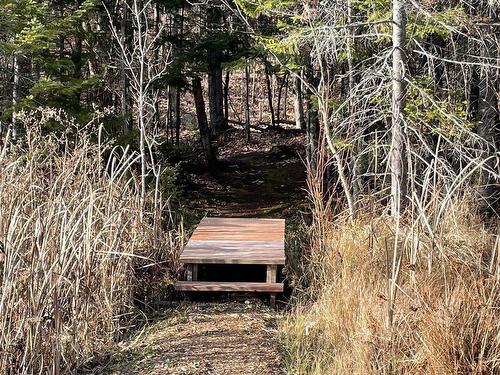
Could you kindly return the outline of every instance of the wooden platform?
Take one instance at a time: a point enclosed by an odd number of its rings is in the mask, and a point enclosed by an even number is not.
[[[205,264],[209,263],[250,264],[285,264],[284,241],[284,234],[285,224],[284,220],[278,219],[218,218],[205,217],[201,221],[181,254],[180,261],[184,263],[200,263]]]
[[[179,260],[186,265],[187,272],[186,276],[187,280],[176,282],[175,289],[181,291],[245,291],[274,293],[283,291],[283,284],[277,282],[277,266],[285,264],[284,240],[285,228],[285,221],[281,219],[227,218],[214,218],[206,217],[201,220],[184,249]],[[198,264],[245,264],[249,265],[256,264],[267,265],[266,282],[211,282],[198,280]]]
[[[176,290],[181,291],[233,291],[256,292],[283,292],[283,283],[270,283],[248,282],[219,282],[197,281],[178,281],[176,284]]]

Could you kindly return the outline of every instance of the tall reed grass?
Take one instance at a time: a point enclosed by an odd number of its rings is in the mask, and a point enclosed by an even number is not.
[[[180,239],[173,227],[167,228],[158,212],[162,204],[156,195],[155,205],[151,202],[149,211],[141,215],[140,188],[133,169],[139,155],[124,149],[114,148],[109,144],[103,144],[86,131],[76,131],[71,121],[55,111],[46,110],[42,113],[20,116],[29,130],[23,144],[3,146],[0,162],[0,373],[57,374],[73,371],[95,353],[105,349],[125,332],[138,313],[137,302],[147,303],[148,292],[144,286],[145,273],[154,272],[160,274],[172,266]],[[42,136],[39,125],[53,121],[63,122],[72,131],[59,137],[52,135]]]
[[[464,188],[452,195],[433,194],[420,211],[414,208],[413,201],[399,222],[388,216],[380,205],[365,205],[358,218],[352,221],[345,215],[334,216],[331,211],[332,201],[327,203],[312,183],[311,198],[314,207],[313,222],[309,232],[310,243],[306,256],[308,265],[300,276],[301,292],[295,296],[296,303],[280,324],[281,337],[284,345],[286,373],[308,375],[351,374],[500,374],[500,253],[499,227],[497,219],[488,221],[477,212],[477,199]]]

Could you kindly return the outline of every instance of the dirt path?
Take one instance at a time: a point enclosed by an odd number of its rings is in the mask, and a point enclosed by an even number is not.
[[[298,207],[305,202],[305,168],[300,152],[303,148],[303,135],[286,134],[274,132],[253,135],[253,141],[250,145],[244,142],[244,134],[240,131],[229,132],[219,147],[219,165],[215,174],[190,174],[186,200],[191,201],[191,207],[205,214],[214,216],[261,217],[271,217],[290,218],[297,214]]]
[[[122,349],[113,354],[107,362],[92,370],[92,374],[141,374],[154,375],[159,374],[180,375],[264,375],[283,374],[280,365],[276,327],[276,312],[255,301],[246,301],[246,303],[196,303],[182,304],[168,311],[167,315],[157,317],[157,322],[148,324],[146,329],[122,345]]]
[[[219,295],[215,302],[181,302],[165,308],[134,337],[122,343],[117,351],[89,373],[96,374],[240,375],[267,375],[282,374],[276,321],[279,317],[279,312],[272,310],[264,303],[250,294],[243,296],[243,302],[230,302]],[[253,145],[240,144],[244,136],[239,132],[232,132],[220,146],[220,163],[217,174],[209,175],[205,173],[189,175],[189,186],[185,198],[190,204],[190,208],[199,215],[225,216],[284,217],[291,221],[304,201],[305,174],[302,160],[296,151],[303,140],[294,136],[275,134],[255,135]],[[236,300],[229,294],[229,301]]]

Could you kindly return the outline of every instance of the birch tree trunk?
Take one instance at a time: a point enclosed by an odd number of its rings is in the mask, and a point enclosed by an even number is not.
[[[14,53],[13,62],[13,75],[12,96],[12,100],[13,110],[12,114],[11,135],[13,140],[17,139],[19,135],[18,133],[17,116],[17,106],[19,99],[19,82],[20,70],[19,57]]]
[[[393,32],[392,71],[392,138],[389,158],[391,178],[391,215],[394,217],[399,217],[401,210],[401,203],[404,192],[404,183],[403,181],[404,169],[403,159],[404,155],[404,125],[405,69],[406,65],[405,52],[405,35],[406,17],[405,4],[404,0],[393,0],[392,6],[393,14]]]
[[[319,119],[317,106],[314,105],[313,100],[313,94],[312,90],[308,88],[306,92],[305,108],[306,118],[306,159],[312,169],[316,169],[316,153],[318,148],[319,128]],[[306,65],[305,74],[307,84],[311,87],[317,88],[319,84],[318,79],[315,75],[313,64],[311,60],[309,60]]]
[[[129,79],[126,70],[126,65],[123,59],[120,59],[120,80],[121,88],[120,92],[121,110],[121,114],[123,122],[122,129],[122,133],[128,133],[131,129],[131,121],[129,109],[130,100],[129,93]],[[127,26],[128,20],[128,6],[126,1],[123,1],[122,6],[121,12],[120,35],[122,39],[123,46],[128,46],[130,41],[130,36],[128,32],[129,31]]]
[[[145,89],[146,61],[145,46],[147,29],[142,30],[142,20],[141,16],[145,10],[139,4],[139,0],[133,0],[133,15],[137,29],[137,44],[139,52],[138,59],[138,70],[136,86],[136,100],[138,116],[138,121],[140,133],[140,144],[141,166],[141,220],[142,222],[146,203],[146,163],[147,165],[145,143],[146,145],[146,121],[145,117],[146,93]]]
[[[302,87],[301,76],[297,77],[294,77],[294,105],[295,121],[297,129],[301,129],[303,130],[307,127],[305,126],[304,113],[304,109],[303,102]]]

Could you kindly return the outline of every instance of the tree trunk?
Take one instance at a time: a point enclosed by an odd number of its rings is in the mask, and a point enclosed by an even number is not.
[[[19,137],[19,133],[17,117],[17,107],[19,100],[19,91],[20,69],[20,64],[18,55],[14,53],[13,62],[13,75],[12,96],[12,100],[13,110],[12,114],[11,135],[13,140],[15,140]]]
[[[153,96],[152,94],[153,99],[154,117],[154,128],[158,130],[161,120],[161,108],[159,102],[160,93],[158,89],[155,89]],[[154,7],[154,31],[155,35],[159,32],[160,15],[160,11],[159,6],[160,6],[157,2]],[[159,59],[159,53],[160,49],[156,48],[153,54],[154,64],[156,65]]]
[[[294,103],[295,121],[297,129],[305,129],[306,127],[304,116],[303,98],[302,91],[302,85],[301,76],[297,77],[294,77]],[[301,72],[298,74],[301,75]]]
[[[168,86],[168,100],[167,117],[168,121],[167,126],[167,134],[170,132],[171,143],[179,144],[180,134],[181,119],[180,106],[180,88],[173,86]]]
[[[351,207],[351,214],[355,220],[357,213],[357,202],[359,193],[361,189],[359,178],[359,168],[357,160],[360,147],[356,132],[356,125],[351,117],[349,122],[348,131],[348,139],[353,145],[352,150],[347,153],[351,174],[350,183],[352,200]],[[352,17],[352,0],[347,0],[347,19],[348,29],[347,52],[348,78],[348,90],[347,94],[349,115],[352,116],[355,110],[353,94],[355,89],[355,81],[353,52],[355,37],[355,33]]]
[[[288,105],[289,85],[289,79],[290,75],[287,75],[287,78],[284,89],[284,97],[285,99],[283,105],[283,122],[288,123]]]
[[[74,48],[71,53],[71,58],[74,68],[73,74],[73,78],[78,80],[82,78],[82,73],[84,62],[82,52],[82,40],[78,36],[74,43]],[[71,104],[72,108],[71,109],[76,112],[80,111],[81,107],[81,93],[79,90],[75,90]]]
[[[224,84],[224,91],[223,95],[224,105],[224,119],[226,124],[228,124],[229,118],[229,91],[230,75],[230,71],[228,70],[227,69]]]
[[[223,109],[223,99],[222,76],[222,70],[221,66],[217,67],[209,67],[208,80],[208,89],[209,101],[210,119],[211,127],[215,134],[219,134],[221,132],[226,128],[225,123]]]
[[[306,159],[313,170],[316,166],[316,155],[318,147],[319,129],[319,122],[318,109],[313,102],[313,92],[309,89],[307,90],[306,105],[306,132],[307,136],[306,143]],[[317,88],[318,84],[316,77],[314,75],[314,69],[311,61],[308,61],[306,68],[306,79],[309,86]]]
[[[473,66],[471,68],[471,75],[469,83],[468,101],[468,105],[469,119],[473,121],[479,121],[479,113],[480,91],[480,76],[479,71],[481,67]]]
[[[282,80],[278,90],[277,106],[276,121],[276,125],[278,125],[278,127],[281,123],[281,107],[282,95],[283,89],[287,80],[287,78],[288,76],[286,72],[282,78]]]
[[[395,217],[399,217],[401,210],[401,203],[405,192],[405,188],[403,180],[404,170],[404,165],[403,161],[404,153],[404,110],[405,106],[404,99],[406,86],[405,81],[405,67],[406,63],[404,46],[405,44],[405,31],[406,19],[405,4],[403,0],[393,0],[393,42],[392,65],[392,137],[389,157],[391,177],[391,214]]]
[[[210,122],[212,130],[216,135],[224,130],[228,127],[224,117],[222,66],[222,57],[221,52],[219,49],[209,46],[207,53],[208,73],[208,90],[209,102]],[[207,11],[207,19],[208,27],[216,30],[220,25],[222,17],[221,10],[218,6],[212,6]]]
[[[121,107],[121,115],[123,123],[122,127],[122,131],[124,134],[129,132],[132,126],[131,119],[131,114],[129,110],[130,106],[129,86],[129,82],[128,77],[123,59],[121,57],[119,66],[120,72],[120,77],[121,91],[120,95]],[[121,19],[120,30],[124,43],[128,44],[127,42],[131,40],[128,31],[128,11],[127,2],[123,1],[121,13]]]
[[[245,124],[246,138],[247,142],[250,142],[250,106],[249,102],[250,92],[249,82],[250,78],[248,62],[248,60],[245,65]]]
[[[180,89],[176,87],[175,92],[175,98],[173,108],[174,112],[175,124],[175,144],[179,146],[180,138],[181,116],[180,99],[181,99],[180,94]]]
[[[205,105],[203,97],[203,91],[201,83],[201,79],[198,77],[194,77],[192,81],[193,98],[195,103],[198,125],[200,133],[200,137],[202,146],[209,169],[213,170],[215,167],[217,162],[215,153],[212,145],[211,138],[211,134],[210,130],[208,126],[207,118],[205,110]]]
[[[274,127],[276,126],[275,114],[274,112],[273,101],[273,97],[271,81],[269,69],[269,65],[266,58],[265,60],[264,58],[265,73],[267,92],[268,102],[270,114],[271,122],[271,126]]]
[[[181,117],[181,91],[180,87],[172,87],[173,92],[171,94],[172,108],[173,116],[172,116],[175,123],[175,144],[179,146],[180,139]],[[180,10],[176,10],[173,16],[172,28],[171,33],[174,35],[178,35],[183,33],[184,27],[184,6]],[[172,55],[174,59],[179,53],[176,46],[172,50]]]
[[[482,211],[489,211],[498,194],[498,186],[495,182],[494,172],[498,173],[498,168],[495,164],[495,159],[491,157],[496,152],[496,134],[500,125],[497,94],[499,92],[499,80],[498,71],[490,68],[483,68],[478,87],[477,121],[478,119],[477,134],[487,142],[483,146],[482,159],[486,161],[480,175],[480,185],[479,190],[480,198],[480,202],[479,206]],[[486,57],[495,58],[498,53],[492,45],[490,48],[483,48],[482,54]]]

